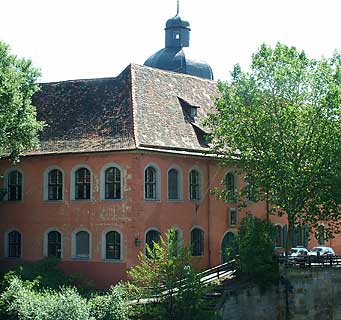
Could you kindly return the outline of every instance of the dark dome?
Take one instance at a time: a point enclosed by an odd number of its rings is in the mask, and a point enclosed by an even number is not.
[[[166,21],[165,36],[165,47],[154,54],[145,61],[144,65],[152,67],[191,75],[211,80],[213,80],[213,73],[211,68],[207,63],[189,58],[186,47],[189,47],[190,31],[191,31],[189,22],[181,19],[181,18],[177,13],[177,15]]]
[[[160,50],[150,57],[145,61],[144,65],[156,68],[187,74],[199,77],[206,79],[213,80],[213,73],[211,68],[208,64],[203,61],[194,60],[189,58],[187,52],[185,48],[165,48]]]
[[[182,20],[180,16],[178,15],[175,16],[167,20],[166,25],[166,29],[169,28],[179,28],[177,27],[184,28],[189,28],[190,25],[188,21],[186,21]]]

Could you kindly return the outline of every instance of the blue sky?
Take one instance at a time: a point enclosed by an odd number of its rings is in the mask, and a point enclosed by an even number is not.
[[[152,54],[164,46],[164,28],[166,20],[176,14],[176,0],[57,0],[0,0],[0,40],[7,42],[15,54],[33,59],[34,64],[42,70],[41,82],[73,79],[117,76],[130,62],[141,64]],[[234,64],[239,62],[245,69],[249,64],[251,55],[263,43],[274,45],[278,41],[305,50],[310,57],[330,56],[335,49],[341,51],[340,21],[341,0],[180,0],[180,16],[191,23],[191,57],[207,61],[212,67],[216,79],[226,80]]]

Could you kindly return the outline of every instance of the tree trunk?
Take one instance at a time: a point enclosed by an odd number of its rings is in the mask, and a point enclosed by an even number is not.
[[[288,233],[286,245],[286,256],[292,247],[293,240],[294,226],[294,220],[291,214],[288,214]]]

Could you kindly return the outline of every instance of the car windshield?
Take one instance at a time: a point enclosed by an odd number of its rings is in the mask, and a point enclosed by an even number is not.
[[[291,248],[290,253],[297,253],[298,251],[298,249],[292,249]]]
[[[321,252],[322,250],[322,248],[316,247],[315,246],[312,250],[312,252]]]

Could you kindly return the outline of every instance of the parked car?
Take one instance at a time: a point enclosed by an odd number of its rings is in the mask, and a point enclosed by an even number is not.
[[[304,247],[295,247],[291,249],[289,253],[289,257],[305,257],[309,254],[309,250]]]
[[[290,250],[288,254],[289,264],[295,265],[304,266],[307,260],[309,250],[304,247],[298,246],[299,247],[294,247]]]
[[[311,251],[309,253],[310,256],[325,256],[323,257],[330,256],[334,256],[335,254],[334,250],[330,247],[324,246],[316,246],[318,247],[313,247]]]

